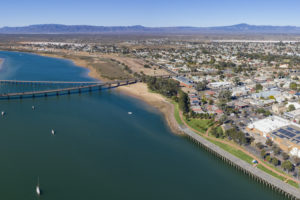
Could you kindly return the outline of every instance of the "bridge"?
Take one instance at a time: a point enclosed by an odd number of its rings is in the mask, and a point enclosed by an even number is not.
[[[117,87],[136,83],[141,80],[135,79],[129,79],[127,80],[121,80],[106,82],[78,82],[56,81],[30,81],[8,80],[0,80],[0,85],[19,85],[16,87],[20,87],[23,85],[40,85],[51,86],[55,85],[58,86],[62,86],[67,85],[68,87],[53,89],[41,90],[37,91],[15,92],[4,93],[0,93],[0,99],[12,99],[33,98],[38,97],[57,96],[76,93],[89,92],[97,90],[100,90],[104,88],[113,88]]]

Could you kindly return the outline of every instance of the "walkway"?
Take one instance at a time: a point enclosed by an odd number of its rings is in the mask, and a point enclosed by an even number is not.
[[[208,135],[210,128],[206,131],[205,135],[199,131],[196,130],[191,127],[187,124],[183,118],[182,112],[180,112],[180,117],[185,126],[203,137],[228,145],[236,149],[241,151],[254,159],[259,161],[259,165],[260,164],[269,170],[280,176],[281,176],[287,179],[287,180],[291,180],[299,184],[300,184],[300,181],[285,174],[281,173],[264,163],[261,159],[247,151],[245,149],[238,145],[234,143],[230,142],[220,139]]]
[[[244,171],[252,175],[257,177],[262,180],[266,183],[270,184],[272,188],[274,187],[282,191],[283,191],[291,197],[290,195],[296,199],[300,199],[300,190],[263,171],[238,158],[231,154],[214,144],[205,139],[206,138],[212,139],[216,141],[224,143],[242,151],[248,155],[256,158],[256,156],[252,155],[239,147],[231,143],[214,138],[210,136],[206,136],[202,133],[190,127],[183,119],[182,113],[180,111],[180,117],[182,121],[186,127],[180,127],[183,132],[200,143],[207,148],[214,152],[222,158],[223,158],[237,166]],[[294,181],[299,183],[299,181],[273,170],[273,169],[262,163],[261,164],[265,167],[271,170],[275,173]]]

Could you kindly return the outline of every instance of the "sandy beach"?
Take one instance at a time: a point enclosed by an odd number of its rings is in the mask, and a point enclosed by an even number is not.
[[[149,105],[159,110],[164,116],[168,125],[173,133],[180,135],[184,134],[179,130],[177,122],[175,119],[174,114],[174,105],[167,100],[166,98],[159,94],[151,92],[149,92],[147,85],[144,83],[138,83],[132,85],[124,86],[117,88],[117,90],[124,94],[141,100],[145,102]],[[66,59],[68,59],[72,61],[78,66],[86,68],[90,70],[89,75],[91,77],[97,79],[101,81],[107,81],[107,79],[103,78],[100,73],[91,66],[85,61],[79,58],[76,58],[76,56],[63,56],[56,54],[48,54],[37,52],[38,55]]]
[[[167,100],[166,98],[159,94],[155,93],[149,92],[147,85],[144,83],[138,83],[136,84],[119,87],[118,90],[126,95],[133,96],[131,97],[137,98],[158,109],[164,116],[172,132],[173,132],[180,135],[184,133],[179,130],[177,122],[174,116],[174,105]]]
[[[4,61],[4,60],[0,58],[0,71],[2,69],[2,65]]]

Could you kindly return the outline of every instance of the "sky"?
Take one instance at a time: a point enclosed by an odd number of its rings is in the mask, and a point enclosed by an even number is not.
[[[256,25],[287,25],[300,26],[300,0],[1,0],[0,9],[0,27],[7,26],[24,26],[34,24],[47,24],[88,25],[113,26],[122,26],[141,25],[151,27],[184,26],[192,26],[201,27],[230,25],[242,23],[246,23]]]

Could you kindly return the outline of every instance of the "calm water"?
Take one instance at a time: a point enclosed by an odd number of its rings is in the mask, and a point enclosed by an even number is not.
[[[184,138],[173,135],[165,124],[163,118],[157,111],[147,108],[141,101],[122,95],[115,91],[102,91],[88,94],[43,98],[4,101],[0,101],[0,110],[5,110],[8,114],[0,120],[0,199],[13,200],[27,199],[60,200],[96,200],[100,199],[109,200],[148,200],[161,199],[165,200],[220,199],[241,199],[248,200],[252,199],[275,200],[283,198],[226,165],[188,140]],[[0,71],[0,79],[37,80],[63,80],[74,81],[93,80],[88,78],[86,70],[75,66],[69,61],[21,53],[0,52],[0,58],[5,58],[5,62]],[[43,194],[39,199],[36,195],[35,190],[38,175]],[[55,136],[50,135],[52,127],[57,131]],[[127,115],[128,111],[132,111],[134,115]],[[36,110],[30,108],[35,104]]]

